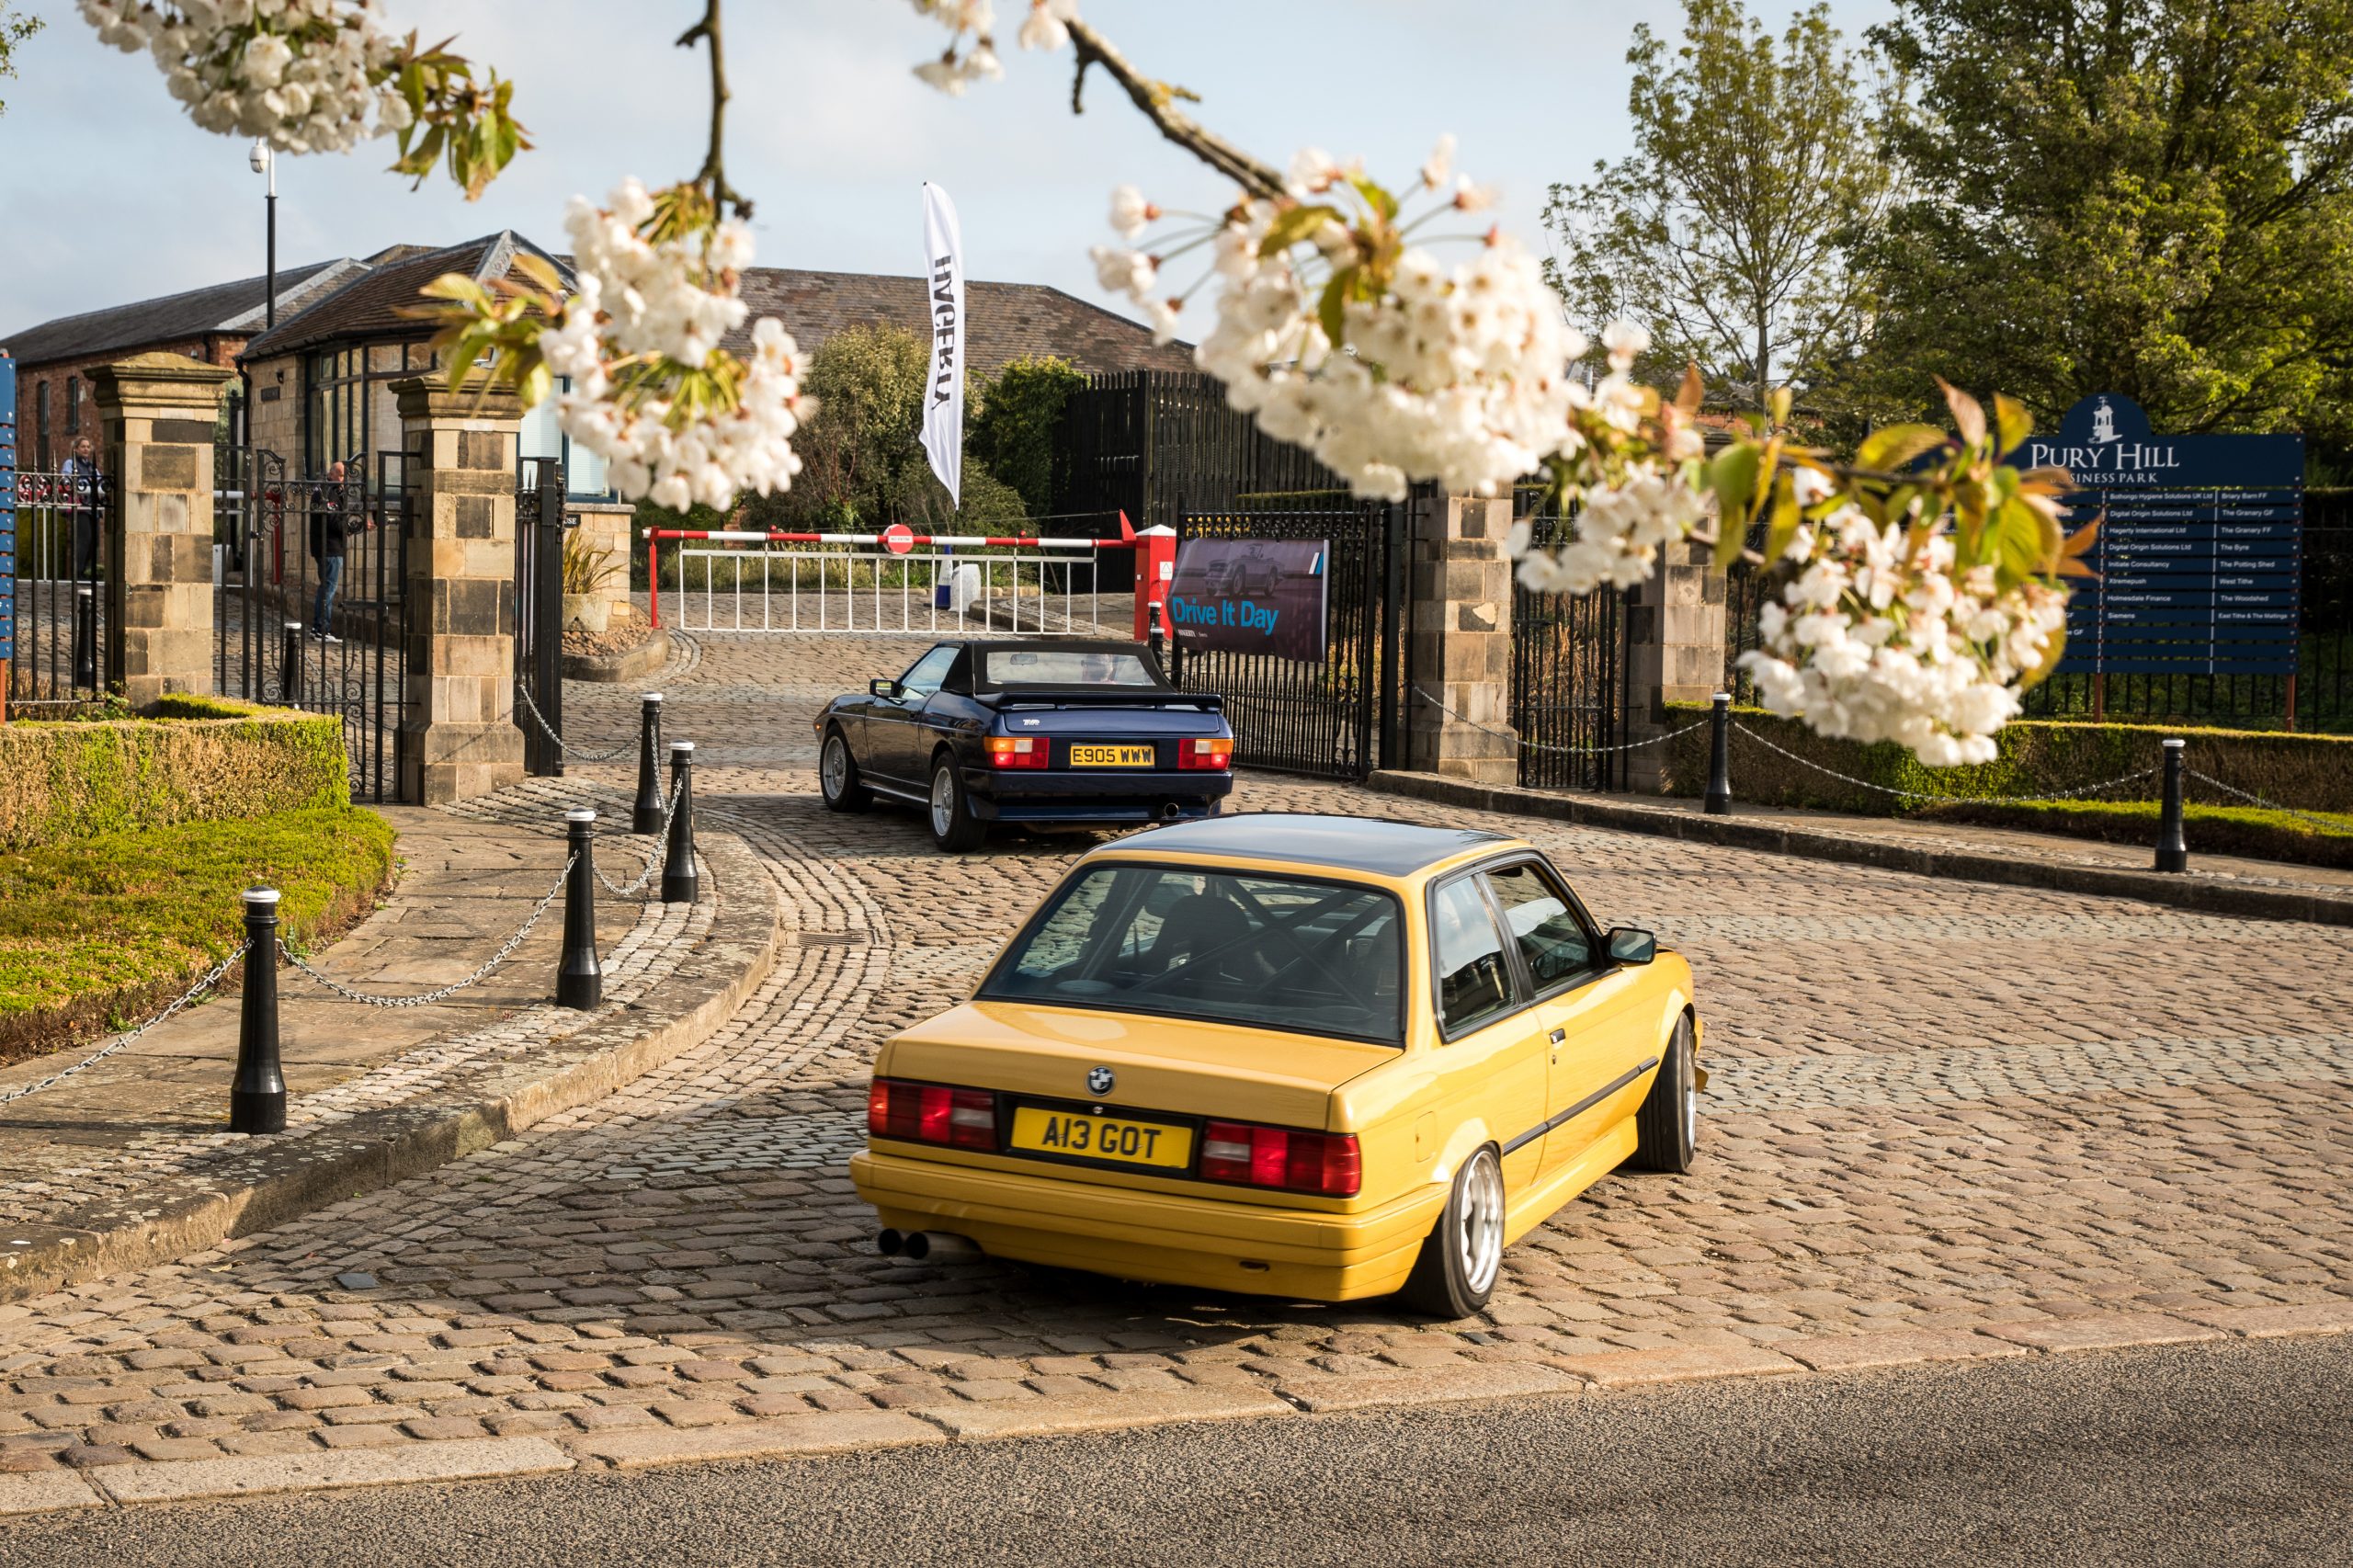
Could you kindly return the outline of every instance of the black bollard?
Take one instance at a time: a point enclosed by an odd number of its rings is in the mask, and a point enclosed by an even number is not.
[[[1732,813],[1732,798],[1729,776],[1730,695],[1719,692],[1712,697],[1710,774],[1703,804],[1704,814],[1721,815]]]
[[[670,743],[671,769],[670,792],[674,802],[663,870],[661,902],[695,903],[699,896],[699,879],[695,869],[691,789],[691,767],[694,742],[685,741]]]
[[[290,706],[300,701],[301,693],[302,644],[304,631],[301,621],[285,621],[281,652],[281,703]]]
[[[94,585],[83,583],[76,587],[74,631],[74,681],[76,687],[95,690],[98,685]]]
[[[278,892],[254,887],[244,893],[246,939],[238,1057],[231,1094],[230,1129],[233,1132],[251,1134],[276,1133],[286,1129],[286,1088],[281,1070],[276,971]]]
[[[571,867],[566,879],[563,940],[556,990],[557,1005],[580,1010],[595,1010],[601,999],[601,970],[596,948],[593,829],[597,814],[594,809],[579,808],[566,812]]]
[[[665,806],[659,778],[660,729],[663,696],[659,693],[648,693],[642,698],[637,795],[633,805],[631,832],[649,835],[662,829]]]
[[[2160,824],[2154,869],[2161,872],[2186,872],[2188,854],[2184,831],[2184,783],[2183,777],[2185,740],[2172,737],[2164,741],[2164,767]]]

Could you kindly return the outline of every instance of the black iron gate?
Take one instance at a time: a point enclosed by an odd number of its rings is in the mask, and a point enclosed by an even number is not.
[[[1519,737],[1518,783],[1525,787],[1591,790],[1625,789],[1627,755],[1623,746],[1629,676],[1627,593],[1602,587],[1584,595],[1534,593],[1514,581],[1510,722]],[[1570,524],[1559,516],[1529,517],[1534,545],[1548,545],[1564,538]]]
[[[265,449],[236,452],[216,491],[215,681],[222,695],[339,716],[344,725],[353,798],[378,803],[402,801],[404,721],[407,713],[408,551],[413,531],[399,453],[380,454],[372,474],[358,460],[307,478],[290,475],[282,459]]]
[[[1358,781],[1378,766],[1398,766],[1403,750],[1404,539],[1402,509],[1373,503],[1324,511],[1178,511],[1178,548],[1191,539],[1316,540],[1325,541],[1326,643],[1321,663],[1265,654],[1176,649],[1171,676],[1182,689],[1220,693],[1236,736],[1237,764]]]
[[[527,771],[536,777],[561,777],[563,773],[563,753],[557,738],[563,734],[563,687],[561,668],[563,559],[565,525],[565,478],[558,460],[525,459],[518,475],[516,495],[515,676]]]
[[[112,502],[111,483],[90,472],[17,470],[13,476],[15,516],[13,562],[5,543],[0,543],[0,566],[16,574],[14,651],[5,674],[8,702],[34,719],[43,716],[42,709],[97,698],[106,687],[104,657],[107,598],[104,562],[105,516]]]

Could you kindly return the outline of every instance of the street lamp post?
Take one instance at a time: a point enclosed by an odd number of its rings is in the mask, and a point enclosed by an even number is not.
[[[274,153],[266,138],[256,138],[249,153],[249,164],[255,173],[266,175],[267,179],[267,271],[265,331],[274,326],[276,307],[276,201]]]

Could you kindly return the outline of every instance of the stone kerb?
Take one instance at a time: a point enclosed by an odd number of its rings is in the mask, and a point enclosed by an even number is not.
[[[134,705],[149,704],[168,692],[210,693],[213,682],[213,442],[222,396],[234,371],[168,353],[150,353],[101,367],[93,380],[105,447],[102,467],[117,489],[105,521],[106,676]]]
[[[1418,686],[1452,710],[1454,717],[1409,692],[1404,697],[1409,766],[1416,770],[1487,784],[1511,784],[1518,777],[1518,743],[1509,724],[1513,583],[1505,544],[1512,524],[1511,502],[1464,497],[1428,497],[1414,503],[1407,585],[1408,665]]]
[[[404,483],[409,512],[406,586],[409,602],[402,757],[402,794],[413,802],[437,804],[483,795],[520,781],[524,772],[524,740],[514,716],[517,449],[523,410],[506,389],[449,392],[438,383],[414,379],[393,384],[404,428]]]
[[[1689,722],[1668,710],[1669,703],[1707,704],[1724,680],[1728,632],[1725,576],[1711,570],[1706,546],[1690,545],[1666,551],[1657,572],[1637,588],[1628,609],[1628,677],[1627,741],[1640,744]],[[1632,793],[1664,793],[1665,787],[1665,747],[1640,744],[1628,755],[1627,787]]]

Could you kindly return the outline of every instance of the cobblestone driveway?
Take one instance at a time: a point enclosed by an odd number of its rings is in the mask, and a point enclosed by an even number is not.
[[[1859,1335],[1917,1330],[1918,1342],[2089,1343],[2120,1324],[2143,1339],[2251,1305],[2339,1315],[2353,1298],[2353,1137],[2342,1111],[2353,1064],[2347,1017],[2353,930],[2200,917],[2129,903],[1955,883],[1548,824],[1493,822],[1543,844],[1606,920],[1653,925],[1698,971],[1713,1072],[1700,1164],[1688,1177],[1610,1177],[1507,1256],[1505,1281],[1483,1321],[1434,1328],[1370,1302],[1336,1309],[1124,1285],[989,1263],[914,1266],[875,1256],[842,1164],[858,1136],[867,1062],[889,1031],[952,1002],[1076,850],[1015,841],[963,859],[938,857],[911,812],[832,817],[813,798],[807,715],[819,696],[898,666],[899,646],[707,641],[691,665],[664,672],[675,733],[701,742],[700,802],[767,857],[802,926],[796,949],[744,1014],[699,1048],[607,1101],[436,1173],[181,1264],[0,1310],[0,1470],[108,1464],[505,1434],[698,1427],[806,1410],[1019,1404],[1252,1381],[1296,1391],[1389,1370],[1535,1361],[1574,1371],[1627,1348],[1829,1356]],[[1462,821],[1464,816],[1346,788],[1248,778],[1240,804]],[[571,715],[587,743],[626,733],[635,693],[573,687]]]

